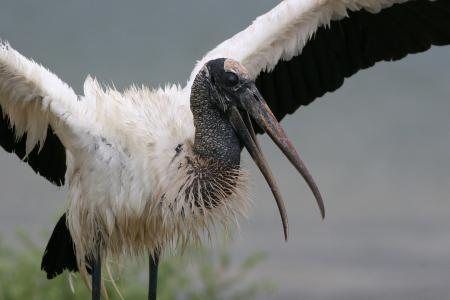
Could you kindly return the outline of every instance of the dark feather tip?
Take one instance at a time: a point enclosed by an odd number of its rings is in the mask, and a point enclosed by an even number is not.
[[[74,244],[68,228],[66,224],[66,214],[63,214],[56,225],[51,236],[44,253],[41,265],[41,270],[45,271],[49,280],[59,275],[66,270],[73,272],[78,272],[78,267],[75,252]]]

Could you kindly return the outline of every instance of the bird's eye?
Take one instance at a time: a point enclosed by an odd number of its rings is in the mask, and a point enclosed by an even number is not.
[[[238,76],[234,73],[230,72],[226,72],[225,74],[225,78],[224,82],[226,86],[231,87],[236,85],[239,81],[239,80]]]

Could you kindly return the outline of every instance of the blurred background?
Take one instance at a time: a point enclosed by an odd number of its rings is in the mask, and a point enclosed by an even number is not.
[[[343,87],[336,92],[328,94],[284,120],[283,125],[299,150],[320,187],[326,201],[327,217],[322,222],[312,195],[301,178],[266,137],[262,137],[262,146],[277,177],[287,205],[290,223],[290,238],[288,244],[283,241],[281,223],[270,191],[246,154],[244,160],[252,173],[254,202],[248,220],[241,220],[239,229],[229,247],[227,255],[239,264],[258,253],[267,254],[246,277],[257,282],[269,282],[276,287],[271,293],[259,292],[256,299],[319,299],[323,300],[382,299],[450,299],[450,47],[439,48],[392,63],[381,63],[346,80]],[[170,0],[162,1],[49,1],[3,0],[0,5],[0,38],[9,41],[15,49],[47,67],[81,94],[84,78],[90,74],[102,82],[113,84],[120,90],[133,83],[155,87],[170,82],[185,83],[196,61],[217,44],[247,26],[254,18],[278,4],[275,0],[179,1]],[[14,156],[0,151],[0,232],[7,247],[25,248],[16,233],[19,228],[31,238],[37,250],[43,251],[50,232],[66,205],[65,190],[56,188],[34,173]],[[5,260],[0,259],[0,270],[5,267]],[[44,278],[44,274],[34,271],[36,275]],[[14,256],[20,264],[20,256]]]

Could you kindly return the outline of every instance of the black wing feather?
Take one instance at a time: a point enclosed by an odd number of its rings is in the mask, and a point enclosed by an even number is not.
[[[304,47],[302,53],[288,61],[280,61],[271,72],[263,72],[256,78],[256,84],[276,117],[280,121],[286,114],[290,114],[303,105],[307,105],[327,92],[334,91],[342,85],[345,78],[351,76],[360,70],[371,67],[377,62],[399,60],[410,54],[426,51],[433,45],[445,45],[450,44],[450,0],[431,1],[427,0],[414,0],[400,4],[396,4],[375,14],[363,10],[349,13],[347,18],[333,22],[328,26],[319,28],[312,38]]]
[[[14,130],[10,125],[8,118],[3,113],[0,106],[0,144],[7,152],[16,154],[21,160],[25,160],[32,168],[36,172],[58,186],[64,185],[66,168],[66,156],[65,149],[58,137],[53,132],[50,126],[48,127],[47,138],[40,152],[38,145],[33,149],[29,155],[25,159],[26,149],[26,134],[19,139],[15,138]]]
[[[45,271],[48,279],[52,279],[63,273],[66,270],[70,272],[78,272],[79,270],[76,257],[75,245],[72,238],[68,226],[67,228],[66,214],[63,214],[57,223],[46,247],[41,264],[41,270]],[[90,275],[92,271],[90,267],[91,263],[90,259],[86,256],[86,270]]]
[[[56,225],[44,253],[41,265],[41,269],[46,272],[48,279],[51,279],[61,274],[65,270],[73,272],[78,272],[78,267],[75,252],[74,244],[68,228],[66,224],[66,214],[63,214]]]

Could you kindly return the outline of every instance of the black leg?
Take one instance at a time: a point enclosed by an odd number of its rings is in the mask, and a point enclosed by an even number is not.
[[[100,300],[101,290],[101,262],[100,255],[98,255],[98,256],[94,261],[92,264],[92,275],[91,273],[92,279],[92,300]]]
[[[156,252],[154,259],[150,254],[149,259],[149,283],[148,300],[156,300],[157,290],[158,269],[159,260],[159,256]]]

